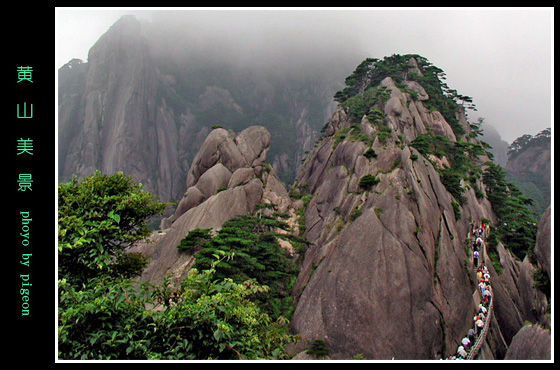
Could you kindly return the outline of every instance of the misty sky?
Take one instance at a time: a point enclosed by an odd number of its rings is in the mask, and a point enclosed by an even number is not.
[[[190,25],[190,32],[196,34],[198,28],[215,33],[217,37],[232,37],[251,42],[254,48],[267,47],[267,36],[282,34],[282,44],[298,43],[304,37],[319,46],[323,43],[331,48],[339,42],[356,43],[367,57],[383,58],[392,54],[420,54],[447,73],[447,85],[461,94],[473,97],[478,112],[469,111],[469,118],[473,122],[482,117],[497,129],[504,140],[510,143],[516,138],[527,133],[533,135],[548,127],[552,127],[551,108],[553,41],[553,8],[351,8],[235,9],[164,9],[157,11],[160,16],[165,10]],[[101,35],[124,14],[134,14],[139,19],[152,20],[153,8],[56,8],[56,69],[76,57],[86,61],[88,51]]]

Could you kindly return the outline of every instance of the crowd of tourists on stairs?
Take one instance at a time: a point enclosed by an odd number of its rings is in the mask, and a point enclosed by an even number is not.
[[[478,285],[482,297],[482,301],[479,305],[476,314],[473,318],[473,325],[469,330],[466,336],[461,340],[461,344],[459,345],[455,354],[447,358],[447,360],[462,360],[467,359],[477,339],[481,336],[485,326],[487,318],[488,310],[492,296],[492,292],[490,282],[490,275],[487,267],[483,264],[479,264],[480,254],[485,246],[483,239],[486,239],[490,231],[490,226],[483,223],[477,228],[474,222],[471,223],[471,234],[474,240],[473,247],[473,264],[476,269],[476,273]]]
[[[488,311],[492,294],[490,283],[490,276],[487,268],[484,264],[477,267],[477,278],[479,278],[478,289],[479,287],[482,297],[482,301],[479,305],[476,313],[473,319],[473,324],[465,337],[461,340],[461,344],[459,345],[455,354],[447,358],[447,360],[463,360],[467,358],[477,339],[482,335],[485,325],[487,325]]]

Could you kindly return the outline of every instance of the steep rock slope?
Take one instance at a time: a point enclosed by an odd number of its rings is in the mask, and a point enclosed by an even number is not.
[[[172,112],[162,100],[157,99],[157,92],[162,82],[162,78],[153,65],[146,40],[142,35],[140,23],[134,17],[123,17],[104,34],[90,50],[87,63],[80,63],[76,60],[60,68],[59,75],[59,175],[62,181],[72,175],[87,176],[97,169],[109,174],[119,171],[135,176],[135,180],[141,182],[165,201],[171,199],[185,181],[180,169],[178,147],[179,132]]]
[[[194,261],[192,255],[178,251],[177,247],[182,239],[194,228],[220,228],[223,223],[235,216],[250,213],[255,210],[256,205],[261,203],[276,204],[280,212],[286,212],[290,204],[289,196],[271,166],[265,163],[270,143],[270,134],[267,129],[261,126],[251,126],[237,134],[221,128],[215,129],[208,135],[194,161],[187,180],[188,188],[174,215],[163,221],[164,229],[154,233],[151,242],[136,246],[132,251],[146,253],[150,258],[150,262],[140,279],[157,281],[169,275],[176,284],[183,279]]]
[[[305,211],[306,236],[312,247],[307,251],[295,289],[297,305],[292,322],[293,331],[308,340],[325,339],[335,358],[350,358],[356,355],[377,359],[432,359],[444,357],[454,352],[470,326],[474,309],[473,293],[476,285],[467,237],[470,221],[480,222],[483,218],[496,222],[480,176],[488,158],[472,131],[461,104],[454,104],[455,112],[451,116],[440,92],[428,83],[435,73],[441,73],[421,57],[408,55],[387,57],[381,63],[365,60],[347,80],[348,88],[338,95],[341,105],[325,128],[325,136],[310,155],[298,176],[296,185],[301,192],[313,195]],[[504,288],[500,294],[510,297]],[[442,152],[441,143],[447,143]]]
[[[549,207],[540,221],[537,237],[537,241],[534,251],[534,259],[525,258],[522,262],[514,260],[504,249],[500,250],[500,260],[505,269],[500,276],[499,283],[504,284],[507,295],[497,296],[498,309],[496,313],[500,328],[506,340],[509,345],[505,354],[502,353],[500,357],[508,360],[521,359],[527,360],[532,359],[546,360],[551,358],[551,321],[550,312],[551,308],[550,291],[546,292],[541,289],[535,289],[535,274],[539,268],[549,281],[551,277],[551,211]],[[535,324],[527,326],[527,322]],[[509,301],[501,302],[505,298]]]
[[[535,203],[532,208],[540,218],[551,202],[552,177],[551,166],[551,132],[550,128],[540,132],[534,136],[526,134],[514,141],[509,148],[507,162],[505,166],[509,179],[519,187],[525,194],[533,199]]]
[[[190,165],[202,143],[213,127],[220,126],[239,132],[253,124],[267,127],[273,138],[268,159],[282,180],[291,183],[306,151],[310,150],[319,133],[320,126],[333,112],[332,94],[338,89],[341,79],[355,61],[350,55],[357,55],[352,51],[339,58],[323,58],[319,64],[306,58],[307,53],[282,55],[291,51],[274,50],[283,61],[269,60],[262,65],[245,55],[239,39],[226,46],[202,33],[180,32],[182,28],[167,24],[165,20],[141,23],[132,16],[125,16],[116,22],[91,48],[87,62],[73,60],[59,70],[59,179],[66,182],[72,175],[85,176],[98,169],[105,173],[120,171],[132,175],[163,201],[180,200]]]
[[[504,360],[551,360],[551,332],[538,326],[533,325],[529,325],[522,328],[514,338]]]

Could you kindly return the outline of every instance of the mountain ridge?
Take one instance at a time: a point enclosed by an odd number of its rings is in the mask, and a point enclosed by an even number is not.
[[[306,254],[295,288],[297,303],[292,324],[293,330],[309,340],[321,338],[329,344],[334,356],[385,359],[394,358],[419,359],[447,357],[457,347],[460,334],[466,332],[472,312],[473,278],[467,269],[471,257],[464,243],[471,221],[489,220],[495,225],[498,220],[486,195],[487,189],[477,168],[489,160],[476,138],[461,106],[456,104],[458,114],[453,128],[439,112],[430,112],[422,105],[430,96],[416,86],[416,94],[401,90],[390,75],[381,80],[379,85],[391,91],[384,99],[373,101],[366,110],[355,101],[341,105],[326,127],[324,137],[305,163],[297,179],[297,186],[303,194],[313,194],[305,212],[306,236],[311,245]],[[459,170],[465,166],[456,159],[469,159],[448,149],[472,150],[474,165],[453,182],[445,181],[452,168]],[[497,327],[511,327],[503,308],[520,297],[510,297],[498,289]],[[512,284],[511,276],[505,280],[490,266],[498,287]],[[407,56],[399,68],[417,68],[417,64],[406,59],[414,56]],[[416,140],[423,135],[430,138],[428,151]],[[367,83],[358,81],[362,95],[368,91]],[[500,262],[509,253],[499,246]],[[359,68],[356,72],[366,76],[371,72]],[[448,150],[437,154],[441,142]],[[352,117],[352,109],[359,111],[361,115]],[[505,344],[493,344],[499,351]],[[508,333],[505,340],[509,341],[512,335]],[[498,359],[503,353],[493,353]],[[492,337],[503,338],[502,333]]]
[[[69,172],[83,174],[98,168],[105,172],[120,170],[132,173],[163,200],[178,199],[176,209],[163,220],[151,243],[138,244],[131,251],[148,253],[152,260],[140,280],[158,281],[170,273],[177,285],[187,275],[195,256],[177,251],[178,243],[195,228],[219,228],[229,217],[254,212],[258,204],[274,205],[290,217],[295,235],[306,238],[309,248],[294,255],[301,268],[292,292],[296,305],[290,328],[307,343],[318,339],[325,340],[336,360],[362,356],[369,359],[437,359],[451,355],[468,329],[476,303],[472,295],[477,283],[466,237],[473,222],[489,221],[495,227],[491,235],[510,236],[512,231],[502,226],[504,217],[494,203],[501,175],[491,163],[485,144],[479,139],[480,127],[468,121],[466,109],[472,106],[472,98],[460,94],[443,83],[445,73],[419,54],[393,55],[382,59],[366,58],[345,81],[347,86],[333,94],[338,105],[323,128],[323,137],[308,117],[323,117],[333,109],[329,104],[316,104],[301,98],[329,84],[319,80],[303,92],[286,85],[277,85],[274,79],[252,80],[240,90],[258,100],[253,106],[230,86],[216,83],[226,70],[220,69],[210,82],[194,78],[188,87],[179,82],[197,75],[192,71],[179,73],[172,70],[190,67],[154,61],[143,28],[134,18],[124,18],[96,43],[86,64],[75,59],[59,70],[59,80],[71,83],[59,89],[60,160],[61,179]],[[525,320],[544,321],[548,299],[532,285],[535,269],[547,270],[547,254],[538,252],[538,263],[522,250],[520,258],[497,239],[491,243],[490,268],[496,293],[495,322],[489,334],[488,358],[504,358],[507,348]],[[245,126],[247,117],[290,123],[280,136],[260,124]],[[289,193],[276,171],[298,170]],[[288,149],[276,153],[271,148],[279,136]],[[541,248],[546,248],[546,230],[541,232]],[[277,99],[287,104],[274,106]]]
[[[193,35],[172,33],[165,23],[141,23],[131,16],[120,18],[91,48],[87,62],[72,61],[59,69],[59,129],[61,133],[59,155],[59,177],[65,181],[75,174],[82,178],[97,169],[109,173],[119,169],[132,175],[163,201],[176,201],[180,199],[190,164],[211,128],[221,126],[238,132],[252,125],[266,126],[271,132],[273,143],[270,150],[270,161],[285,182],[293,181],[297,167],[318,136],[320,126],[334,110],[332,95],[358,52],[350,51],[337,60],[327,56],[321,68],[302,53],[271,66],[259,66],[234,58],[242,51],[232,50],[232,46],[218,50],[209,43],[205,49],[196,43]],[[218,53],[223,59],[212,58],[212,53]],[[184,42],[185,46],[169,42],[172,40]]]

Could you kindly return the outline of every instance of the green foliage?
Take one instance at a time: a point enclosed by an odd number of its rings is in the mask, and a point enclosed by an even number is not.
[[[382,143],[386,143],[386,142],[392,135],[392,128],[385,124],[380,124],[376,127],[378,128],[378,133],[377,133],[379,141]]]
[[[469,123],[470,128],[471,132],[469,135],[469,138],[476,138],[483,135],[482,123],[484,122],[484,118],[483,117],[479,117],[477,123]]]
[[[312,342],[312,343],[310,347],[306,350],[306,353],[317,359],[323,358],[329,355],[329,349],[326,343],[323,339],[317,339]]]
[[[383,86],[375,86],[366,90],[361,94],[354,95],[341,103],[341,107],[346,108],[350,116],[355,120],[361,120],[364,115],[367,115],[367,117],[372,123],[376,124],[386,118],[382,111],[377,108],[385,104],[390,96],[390,90]]]
[[[456,220],[459,220],[461,217],[461,208],[459,203],[453,201],[452,204],[453,209]]]
[[[102,360],[151,359],[283,359],[287,357],[284,346],[295,339],[287,334],[287,324],[281,320],[274,321],[249,298],[268,289],[252,282],[236,283],[229,279],[215,280],[215,268],[205,271],[192,270],[177,290],[171,289],[165,280],[159,287],[146,283],[138,286],[129,280],[119,279],[111,280],[106,277],[91,279],[88,289],[78,290],[66,280],[59,280],[59,298],[58,355],[60,359]],[[165,306],[165,310],[145,309],[146,305],[157,307]]]
[[[370,159],[375,158],[378,156],[374,149],[371,147],[369,147],[367,151],[363,154],[366,158]]]
[[[102,275],[119,275],[124,274],[129,277],[139,274],[147,261],[140,256],[124,256],[126,250],[131,244],[148,236],[151,232],[146,223],[148,218],[161,213],[166,205],[158,201],[149,193],[144,191],[142,185],[132,182],[132,177],[119,173],[109,176],[103,175],[99,171],[80,181],[75,177],[68,183],[58,184],[58,234],[59,272],[61,277],[77,282],[84,283],[91,278]]]
[[[382,107],[386,102],[390,96],[390,92],[385,86],[376,86],[368,89],[362,94],[355,95],[342,102],[341,106],[346,109],[349,115],[355,120],[360,121],[364,115],[374,124],[378,124],[387,117],[384,114],[378,107]]]
[[[210,242],[212,238],[211,231],[213,229],[202,229],[198,228],[190,231],[185,238],[182,239],[178,247],[179,250],[189,253],[194,253],[209,246]]]
[[[350,216],[350,221],[354,221],[357,218],[362,214],[362,211],[360,207],[358,205],[352,212]]]
[[[370,174],[364,176],[360,179],[359,186],[365,190],[369,191],[370,190],[376,185],[380,182],[380,179]]]
[[[528,205],[529,210],[533,213],[536,219],[540,219],[546,210],[551,204],[551,183],[548,178],[541,173],[537,173],[529,171],[524,171],[520,173],[507,172],[506,175],[507,180],[517,186],[520,191],[528,197],[532,199],[534,203]]]
[[[294,339],[288,332],[288,321],[281,317],[273,318],[260,307],[259,299],[268,296],[273,303],[278,293],[270,294],[271,289],[252,280],[234,282],[232,278],[216,278],[218,262],[215,258],[204,271],[192,269],[179,288],[174,289],[166,278],[160,285],[134,282],[128,279],[140,273],[146,265],[145,256],[137,253],[124,253],[125,247],[149,234],[145,226],[146,218],[163,210],[165,205],[154,200],[152,195],[143,191],[141,185],[132,183],[131,178],[123,175],[103,176],[97,173],[79,182],[74,178],[69,184],[59,184],[59,254],[60,268],[58,318],[58,354],[60,359],[263,359],[287,359],[285,345]],[[183,248],[201,248],[210,243],[210,229],[196,229],[183,240]],[[274,220],[266,220],[261,224],[272,227],[283,227]],[[220,262],[231,265],[231,255]],[[275,270],[265,263],[266,272]],[[265,241],[269,236],[257,232]]]
[[[353,128],[349,127],[337,131],[334,136],[333,146],[333,150],[335,148],[342,142],[346,139],[348,132]]]
[[[367,117],[372,123],[377,124],[384,120],[386,118],[385,114],[378,109],[370,109],[369,113]]]
[[[430,63],[426,58],[415,54],[407,54],[403,55],[395,54],[382,59],[368,58],[362,62],[350,76],[345,81],[346,87],[335,94],[334,99],[343,106],[349,107],[349,111],[353,117],[361,118],[364,114],[368,114],[368,109],[372,105],[366,96],[368,91],[377,87],[381,81],[387,77],[391,77],[399,89],[409,93],[415,98],[416,94],[407,89],[404,81],[417,81],[427,92],[429,99],[423,102],[429,109],[440,111],[458,138],[466,132],[458,121],[457,114],[460,105],[467,108],[475,109],[472,103],[472,98],[458,94],[456,90],[450,89],[445,82],[445,73],[439,68]],[[413,57],[422,75],[418,74],[409,62]]]
[[[348,127],[339,130],[334,134],[333,148],[336,148],[339,144],[345,140],[352,142],[358,142],[360,141],[364,143],[368,146],[370,146],[373,144],[373,140],[366,134],[361,133],[360,125],[356,123]]]
[[[360,93],[361,93],[363,89],[368,76],[375,65],[379,60],[374,58],[367,58],[357,66],[356,70],[352,74],[346,78],[345,82],[346,86],[343,90],[337,92],[334,97],[335,101],[340,103],[347,100],[347,99]]]
[[[304,207],[307,207],[313,196],[312,194],[307,194],[301,197],[301,198],[304,204]]]
[[[312,194],[306,194],[300,198],[303,202],[303,207],[302,207],[296,211],[297,220],[299,229],[299,235],[303,235],[305,233],[306,229],[306,219],[305,215],[307,207],[313,196]]]
[[[227,190],[227,186],[223,186],[225,187],[221,187],[216,190],[215,194],[217,194],[223,191]]]
[[[475,191],[476,196],[480,199],[484,198],[484,194],[480,189],[477,181],[482,178],[482,173],[479,157],[485,154],[483,146],[478,143],[471,143],[463,141],[452,141],[441,135],[437,135],[430,133],[418,135],[410,144],[417,149],[420,154],[427,158],[431,155],[441,158],[446,157],[452,166],[437,170],[440,174],[442,182],[460,205],[464,205],[464,201],[463,194],[466,189],[461,184],[462,181],[471,185]]]
[[[495,213],[498,217],[499,222],[497,226],[493,229],[493,233],[497,239],[502,241],[507,248],[513,252],[519,259],[523,259],[534,247],[536,241],[537,225],[536,221],[531,217],[527,206],[531,204],[532,200],[524,196],[515,185],[506,181],[505,170],[492,162],[486,162],[487,167],[484,172],[483,179],[486,186],[486,192],[489,200]]]
[[[412,146],[418,150],[420,154],[426,157],[431,154],[435,155],[436,157],[441,158],[449,154],[449,150],[453,147],[453,143],[446,137],[441,135],[436,135],[429,133],[427,134],[420,134],[411,142],[411,146]]]
[[[551,128],[544,129],[535,136],[529,135],[531,134],[526,134],[516,139],[512,143],[508,148],[508,159],[512,160],[525,150],[532,147],[537,147],[545,145],[550,145],[551,141]]]
[[[446,188],[457,201],[459,205],[463,205],[465,201],[462,194],[463,194],[465,190],[461,184],[461,176],[455,171],[451,168],[447,167],[439,171],[441,180],[443,184]]]
[[[534,287],[535,287],[544,293],[550,301],[551,293],[551,283],[550,278],[546,272],[541,268],[537,268],[534,273],[533,276],[534,284],[533,282]]]
[[[231,219],[224,223],[222,227],[213,238],[209,239],[207,234],[203,235],[203,246],[196,256],[195,268],[202,270],[210,269],[217,255],[232,255],[232,258],[222,262],[216,269],[216,278],[221,279],[230,278],[239,283],[249,280],[253,280],[262,285],[268,286],[271,290],[257,296],[260,307],[264,308],[272,317],[290,317],[293,310],[293,304],[289,293],[297,272],[287,251],[279,245],[277,229],[288,230],[288,225],[284,222],[267,216],[243,215]]]

